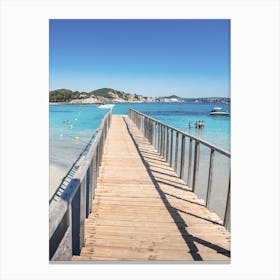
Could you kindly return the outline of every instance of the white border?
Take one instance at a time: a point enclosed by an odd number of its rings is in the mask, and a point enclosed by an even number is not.
[[[1,165],[1,238],[0,279],[181,279],[279,279],[279,176],[279,22],[279,1],[273,1],[134,1],[25,1],[1,0]],[[232,73],[232,150],[232,261],[230,265],[52,265],[48,263],[48,161],[48,18],[224,18],[231,19]]]

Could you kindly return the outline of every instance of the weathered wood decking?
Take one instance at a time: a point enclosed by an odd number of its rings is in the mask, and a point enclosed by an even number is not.
[[[230,261],[230,234],[221,224],[223,223],[216,214],[210,212],[196,196],[178,176],[141,134],[127,116],[113,116],[112,124],[107,137],[97,186],[93,203],[93,209],[85,223],[85,246],[81,251],[80,256],[73,256],[73,260],[77,261],[81,260],[85,261],[102,260],[109,261],[113,260],[144,261],[153,260],[180,261],[207,260]]]

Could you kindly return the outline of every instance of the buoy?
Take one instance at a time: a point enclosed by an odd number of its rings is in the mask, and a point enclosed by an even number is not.
[[[77,143],[79,140],[79,136],[76,136],[75,139]]]

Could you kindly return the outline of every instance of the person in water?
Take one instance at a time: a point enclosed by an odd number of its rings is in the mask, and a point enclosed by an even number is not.
[[[202,119],[201,126],[203,129],[204,127],[204,121]]]
[[[200,121],[196,121],[196,128],[204,128],[204,121],[198,120]]]

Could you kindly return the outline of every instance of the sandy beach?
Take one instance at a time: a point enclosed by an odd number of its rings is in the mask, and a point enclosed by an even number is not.
[[[49,169],[49,199],[54,194],[57,188],[61,182],[63,178],[66,174],[67,172],[66,168],[64,168],[58,165],[51,163],[50,162]]]

